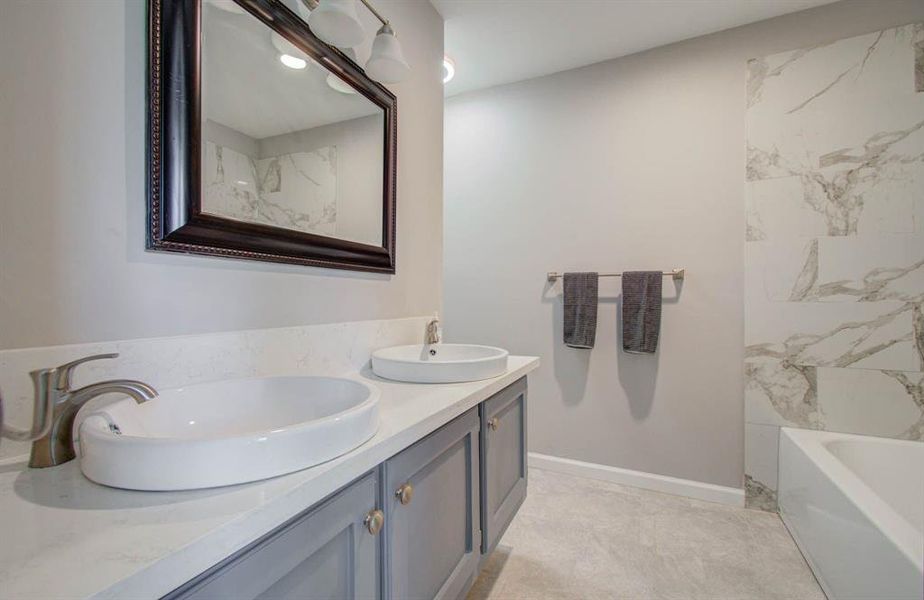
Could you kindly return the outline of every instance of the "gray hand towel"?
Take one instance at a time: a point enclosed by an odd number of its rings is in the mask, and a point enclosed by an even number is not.
[[[598,276],[596,272],[586,272],[582,273],[565,273],[563,277],[563,307],[564,311],[563,324],[564,343],[569,346],[575,348],[589,349],[594,347],[598,301]]]
[[[622,302],[623,348],[627,353],[655,353],[658,344],[662,301],[662,273],[658,271],[645,271],[641,272],[624,272],[622,278]]]

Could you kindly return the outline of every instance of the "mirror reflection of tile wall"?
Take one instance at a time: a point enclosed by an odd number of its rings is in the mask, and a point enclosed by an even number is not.
[[[778,428],[783,425],[924,441],[924,95],[924,24],[913,24],[843,40],[810,49],[782,53],[748,62],[746,209],[746,489],[749,506],[776,509]]]
[[[203,168],[202,173],[202,210],[212,215],[374,245],[382,245],[384,132],[384,111],[244,10],[228,10],[209,2],[203,8],[202,99]],[[299,68],[287,66],[284,55],[294,59]]]
[[[332,236],[336,235],[337,209],[337,188],[336,147],[328,146],[306,152],[297,152],[264,158],[249,156],[229,147],[207,140],[205,152],[203,211],[243,221],[266,224],[306,232]]]

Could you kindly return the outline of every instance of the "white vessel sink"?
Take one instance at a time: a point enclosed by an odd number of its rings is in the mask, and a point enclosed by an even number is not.
[[[310,467],[350,451],[371,438],[377,431],[379,391],[362,382],[339,378],[296,376],[229,380],[161,391],[159,396],[140,405],[127,398],[88,415],[80,425],[80,465],[87,478],[106,486],[139,490],[180,490],[223,486],[268,478]]]
[[[411,345],[391,347],[375,351],[372,356],[373,373],[383,378],[400,381],[420,383],[446,383],[476,381],[498,376],[506,372],[507,366],[508,352],[503,349],[489,346],[458,344],[439,344],[429,345]]]

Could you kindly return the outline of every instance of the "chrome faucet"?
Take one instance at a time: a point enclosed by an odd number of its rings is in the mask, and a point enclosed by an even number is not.
[[[427,323],[425,343],[428,345],[435,344],[440,342],[440,322],[437,316]]]
[[[47,394],[43,394],[36,393],[35,398],[35,404],[33,414],[33,426],[28,430],[21,430],[7,426],[4,420],[3,403],[2,393],[0,396],[0,439],[5,438],[21,442],[30,442],[38,439],[48,434],[51,428],[51,421],[50,414],[53,410],[53,406],[49,404]]]
[[[107,393],[119,393],[128,395],[139,404],[157,397],[156,390],[143,382],[131,380],[113,380],[94,383],[78,389],[72,389],[72,373],[78,365],[94,360],[116,358],[119,354],[113,353],[84,357],[51,369],[42,369],[31,372],[35,391],[35,410],[33,431],[45,432],[32,443],[29,467],[40,468],[58,465],[76,458],[73,434],[74,421],[78,411],[88,400]]]

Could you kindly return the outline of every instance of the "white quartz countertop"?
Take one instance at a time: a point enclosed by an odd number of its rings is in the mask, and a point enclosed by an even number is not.
[[[411,384],[386,381],[367,371],[351,376],[371,382],[381,390],[380,427],[374,438],[345,455],[324,464],[270,480],[221,488],[183,492],[137,492],[102,487],[82,477],[77,460],[54,468],[29,470],[24,460],[0,465],[0,596],[4,598],[154,598],[162,596],[268,532],[539,366],[538,357],[510,356],[506,374],[485,381],[455,384]]]

